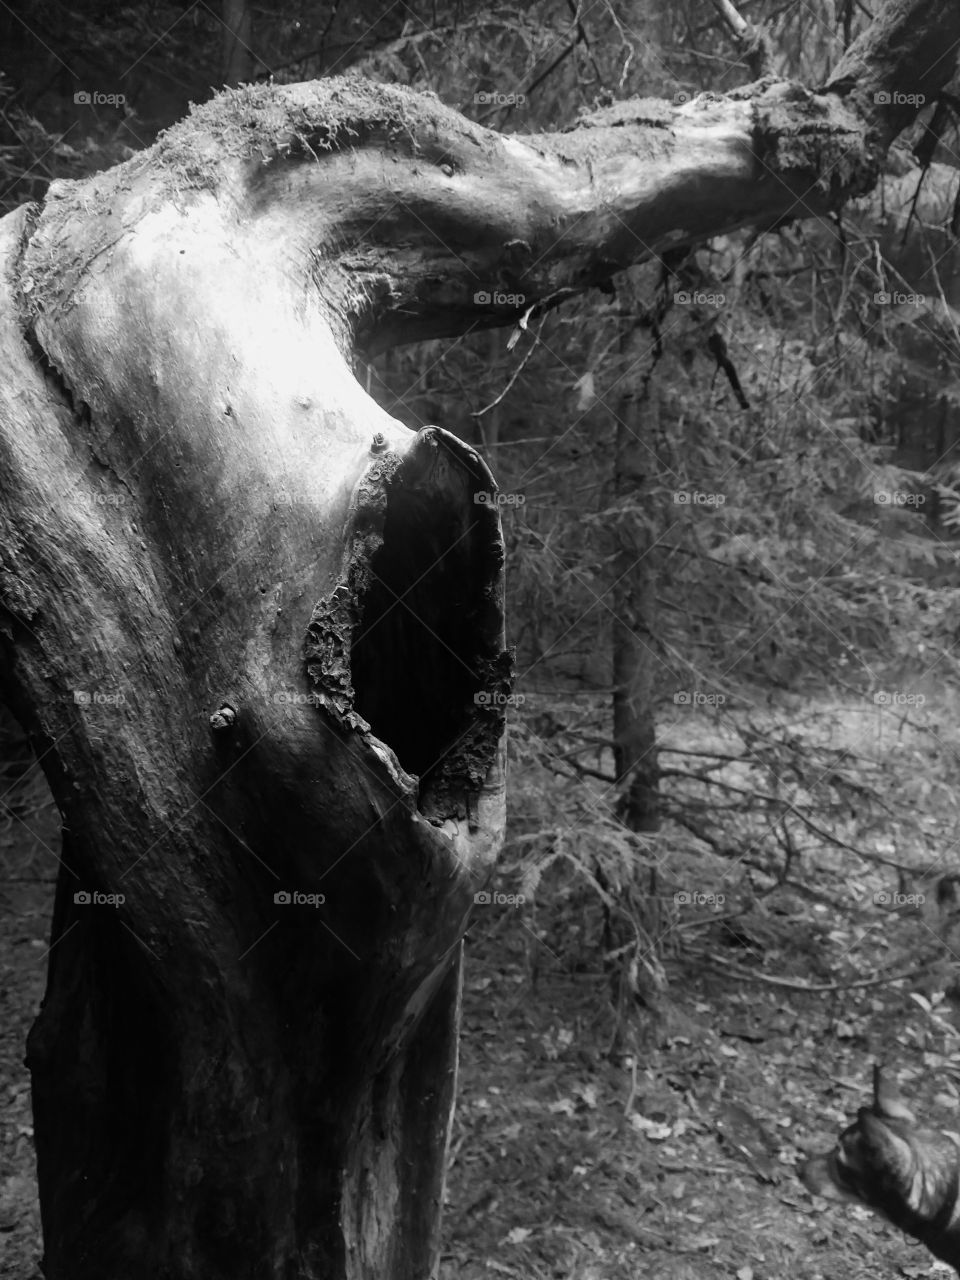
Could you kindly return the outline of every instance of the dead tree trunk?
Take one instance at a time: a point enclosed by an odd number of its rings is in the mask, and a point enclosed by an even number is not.
[[[862,90],[852,49],[847,74],[821,94],[767,81],[718,101],[621,103],[566,133],[504,139],[409,91],[354,79],[225,91],[130,162],[81,183],[62,183],[0,225],[0,692],[28,730],[64,819],[64,844],[45,1003],[29,1042],[48,1280],[423,1280],[435,1271],[445,1147],[455,1083],[460,943],[473,897],[489,875],[503,827],[502,704],[510,674],[502,637],[501,540],[489,472],[469,448],[436,427],[412,434],[377,407],[353,378],[352,359],[403,342],[500,325],[604,281],[624,266],[726,229],[824,213],[873,184],[885,146],[913,115]],[[861,51],[896,89],[931,98],[952,74],[960,12],[951,0],[894,0]]]
[[[43,288],[23,254],[44,256],[44,233],[25,212],[0,225],[6,295],[0,342],[17,381],[6,386],[0,453],[3,692],[29,729],[63,815],[65,832],[46,1000],[29,1042],[48,1277],[425,1277],[435,1266],[445,1147],[455,1080],[460,942],[470,907],[495,858],[503,820],[502,707],[510,675],[502,638],[501,545],[495,504],[474,499],[494,486],[477,454],[438,428],[409,433],[362,395],[321,316],[303,318],[293,277],[269,272],[258,298],[229,259],[238,245],[191,233],[189,217],[119,240],[71,307],[38,309],[31,330],[10,284]]]

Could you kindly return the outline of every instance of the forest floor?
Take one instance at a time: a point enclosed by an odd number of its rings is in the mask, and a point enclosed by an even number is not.
[[[861,1209],[813,1200],[797,1179],[796,1166],[805,1155],[826,1151],[870,1093],[870,1064],[880,1058],[924,1119],[946,1128],[960,1127],[960,1035],[955,1004],[943,994],[956,941],[915,908],[885,915],[879,928],[852,924],[847,912],[783,887],[759,899],[734,922],[707,911],[699,927],[662,940],[667,986],[655,1009],[616,1015],[600,957],[601,911],[595,894],[567,894],[537,906],[479,907],[468,938],[459,1098],[450,1160],[441,1279],[629,1280],[864,1280],[878,1276],[945,1274],[925,1251]],[[43,993],[57,818],[49,804],[29,819],[34,835],[12,858],[8,841],[0,869],[0,902],[5,919],[0,938],[0,1278],[39,1280],[40,1243],[25,1039]],[[870,975],[905,972],[906,978],[873,982]]]
[[[908,980],[857,987],[872,971],[912,970],[933,941],[919,918],[902,919],[868,939],[811,924],[809,902],[787,914],[756,914],[737,938],[718,929],[700,939],[696,953],[666,961],[670,984],[660,1017],[640,1021],[636,1057],[607,1053],[616,1025],[603,976],[542,965],[535,981],[531,976],[531,942],[518,915],[507,928],[475,930],[468,946],[460,1090],[449,1185],[442,1280],[477,1280],[491,1275],[586,1280],[875,1280],[877,1276],[953,1274],[921,1248],[862,1208],[815,1200],[798,1181],[796,1167],[807,1155],[825,1153],[871,1094],[871,1063],[881,1059],[923,1118],[947,1129],[959,1128],[960,1044],[953,1002],[939,997],[944,971],[936,964]],[[791,984],[838,987],[826,992],[797,990]],[[856,977],[845,954],[857,945]]]
[[[42,1249],[38,1207],[29,1074],[24,1064],[27,1034],[38,1010],[45,986],[54,883],[60,846],[59,817],[43,778],[36,775],[17,798],[23,806],[18,817],[0,809],[0,1276],[5,1280],[42,1280],[38,1265]]]

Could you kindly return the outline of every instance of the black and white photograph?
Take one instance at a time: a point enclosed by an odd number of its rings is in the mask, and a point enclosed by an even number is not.
[[[0,1280],[870,1280],[960,1276],[960,4],[954,0],[132,0],[0,0]]]

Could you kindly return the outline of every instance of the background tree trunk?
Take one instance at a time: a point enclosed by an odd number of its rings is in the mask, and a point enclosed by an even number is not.
[[[655,453],[659,434],[659,393],[653,374],[656,340],[650,329],[635,321],[627,327],[621,341],[623,371],[617,404],[614,476],[614,495],[620,514],[615,527],[616,551],[613,561],[613,711],[615,771],[618,785],[622,788],[622,817],[634,831],[653,832],[659,827],[659,771],[656,740],[655,700],[661,670],[656,647],[656,515],[650,509],[647,520],[635,510],[650,501],[651,479],[656,473]]]
[[[223,37],[222,67],[223,83],[229,86],[236,86],[251,79],[253,63],[251,51],[252,31],[252,16],[247,0],[223,0],[222,7]]]

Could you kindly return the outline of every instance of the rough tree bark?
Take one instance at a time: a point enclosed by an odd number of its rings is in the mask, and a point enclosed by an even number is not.
[[[503,323],[601,282],[626,265],[726,229],[821,214],[870,186],[905,111],[860,91],[877,65],[895,87],[931,98],[951,74],[960,27],[954,0],[895,0],[865,47],[872,62],[819,94],[773,81],[684,105],[626,102],[560,134],[500,138],[427,97],[354,79],[224,92],[127,164],[79,183],[53,183],[45,200],[0,222],[0,606],[0,690],[31,734],[65,823],[47,995],[28,1047],[49,1280],[339,1280],[422,1280],[435,1271],[445,1148],[455,1080],[461,938],[473,897],[490,871],[503,827],[502,702],[510,675],[502,638],[501,545],[489,472],[470,449],[436,427],[414,435],[381,411],[352,376],[353,353]]]
[[[47,999],[29,1043],[48,1276],[423,1276],[432,1265],[455,1061],[459,948],[468,910],[494,859],[502,825],[501,702],[510,668],[502,644],[501,547],[494,506],[473,501],[493,483],[475,453],[439,429],[408,433],[363,394],[331,338],[323,305],[289,266],[284,241],[252,226],[239,236],[212,199],[213,227],[194,204],[158,206],[132,176],[112,244],[63,290],[56,282],[88,235],[84,184],[54,192],[37,225],[30,209],[3,223],[3,349],[17,376],[5,382],[1,454],[4,690],[31,731],[65,819]],[[58,221],[58,196],[73,212]]]

